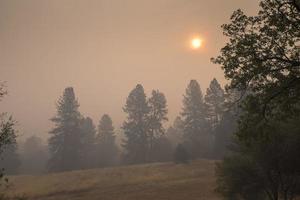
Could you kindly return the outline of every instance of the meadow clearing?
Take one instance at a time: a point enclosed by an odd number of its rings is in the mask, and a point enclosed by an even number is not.
[[[35,176],[26,175],[9,177],[9,183],[8,194],[11,195],[25,196],[29,199],[40,200],[118,200],[182,200],[186,199],[193,200],[215,200],[220,199],[214,191],[215,187],[215,177],[214,173],[215,161],[199,160],[194,161],[189,164],[159,163],[108,168],[76,171]]]

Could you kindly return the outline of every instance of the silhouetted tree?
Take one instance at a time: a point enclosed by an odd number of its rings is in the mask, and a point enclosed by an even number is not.
[[[191,80],[186,90],[183,101],[183,109],[181,115],[183,122],[183,134],[184,144],[190,154],[192,158],[205,157],[209,156],[212,140],[211,142],[210,128],[209,124],[206,118],[206,112],[205,105],[200,87],[196,80]]]
[[[3,153],[6,149],[6,147],[8,147],[11,145],[16,145],[16,132],[14,129],[15,121],[13,120],[11,116],[6,116],[8,115],[4,113],[0,113],[0,159],[3,159]],[[0,83],[0,101],[1,101],[3,97],[7,94],[7,92],[3,83]],[[0,162],[0,182],[3,177],[4,176],[3,171],[5,167],[6,166],[2,166],[2,162]],[[0,184],[1,186],[1,182]]]
[[[258,199],[263,199],[277,200],[281,199],[286,200],[291,200],[296,198],[296,196],[300,194],[300,161],[299,154],[300,150],[299,119],[298,117],[287,122],[278,121],[270,122],[269,126],[266,126],[258,128],[254,126],[241,130],[242,131],[246,131],[250,134],[259,132],[268,135],[268,139],[254,139],[246,142],[240,139],[235,141],[235,146],[233,146],[231,155],[225,158],[223,162],[219,164],[217,169],[218,181],[218,191],[222,193],[227,199],[236,199],[240,197],[251,200]],[[242,134],[240,131],[238,134]]]
[[[167,115],[168,112],[167,107],[167,102],[164,94],[162,93],[157,90],[153,90],[152,92],[152,96],[149,98],[148,103],[150,110],[149,108],[148,120],[147,118],[148,123],[148,127],[149,131],[147,135],[149,142],[149,161],[151,161],[156,160],[154,156],[153,147],[154,149],[154,145],[156,142],[156,148],[161,143],[163,143],[163,140],[167,138],[163,138],[161,137],[165,134],[165,130],[162,124],[168,120]],[[161,140],[162,141],[157,141],[157,140]]]
[[[221,64],[226,77],[230,80],[229,88],[242,91],[247,90],[256,95],[260,103],[261,112],[265,118],[276,116],[287,117],[291,114],[300,111],[300,106],[295,106],[300,100],[300,78],[299,74],[300,64],[299,37],[300,39],[300,13],[297,6],[296,0],[262,0],[260,4],[261,9],[257,16],[246,16],[240,9],[234,12],[231,18],[231,23],[222,25],[224,35],[228,37],[228,43],[221,50],[221,55],[212,61]],[[285,110],[285,112],[280,111]]]
[[[300,93],[300,52],[298,47],[300,38],[300,13],[296,0],[262,0],[260,4],[261,8],[257,16],[247,16],[240,10],[235,11],[231,17],[231,23],[223,25],[224,34],[229,37],[229,41],[221,51],[221,55],[212,61],[222,65],[226,76],[230,81],[229,88],[241,91],[247,95],[242,102],[242,113],[239,119],[238,128],[234,136],[236,144],[231,153],[219,166],[217,171],[218,177],[218,190],[228,199],[251,199],[293,200],[300,191],[300,161],[299,157],[300,147],[299,129]]]
[[[49,146],[50,157],[49,164],[49,171],[64,171],[78,169],[80,168],[81,150],[82,145],[81,142],[81,131],[80,124],[81,116],[78,110],[79,105],[75,97],[74,91],[72,87],[67,87],[57,103],[57,113],[55,117],[50,120],[55,123],[55,128],[50,131]]]
[[[208,89],[207,89],[205,97],[205,101],[207,108],[207,118],[208,118],[212,128],[215,129],[220,121],[223,113],[224,111],[224,106],[225,98],[224,91],[216,79],[214,78],[211,82]]]
[[[148,151],[148,139],[147,135],[148,131],[148,120],[147,122],[149,111],[149,107],[147,103],[146,96],[144,92],[144,89],[142,85],[138,84],[130,93],[127,99],[126,104],[123,109],[126,114],[127,112],[127,119],[123,124],[122,128],[126,137],[124,141],[123,146],[125,150],[124,155],[125,162],[132,163],[141,163],[146,162],[147,158],[146,158]]]
[[[118,159],[118,148],[115,141],[115,134],[112,120],[109,115],[105,114],[104,114],[101,119],[98,126],[97,145],[97,151],[96,153],[98,162],[98,166],[102,167],[107,166],[111,166],[116,164]]]

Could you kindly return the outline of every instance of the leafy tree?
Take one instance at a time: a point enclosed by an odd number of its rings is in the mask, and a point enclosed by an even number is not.
[[[259,99],[261,111],[265,118],[269,118],[273,116],[280,117],[284,117],[299,111],[300,107],[296,105],[300,100],[300,53],[299,49],[300,33],[300,23],[299,0],[262,0],[260,4],[261,9],[257,16],[247,16],[240,10],[235,11],[231,17],[231,23],[222,25],[224,34],[229,38],[229,42],[221,50],[221,55],[212,61],[221,65],[224,70],[226,79],[230,79],[229,88],[249,91]]]
[[[10,146],[11,145],[16,145],[16,132],[14,129],[15,122],[10,115],[8,117],[6,113],[2,113],[1,115],[0,113],[0,159],[2,159],[3,153],[6,149],[6,147]],[[3,97],[7,94],[7,92],[3,83],[0,83],[0,101],[1,101]],[[3,171],[5,166],[1,166],[0,164],[0,182],[4,175]],[[1,182],[0,184],[1,186]]]
[[[48,158],[48,155],[47,146],[43,144],[43,142],[41,138],[37,136],[33,135],[33,136],[27,138],[23,144],[21,145],[22,149],[21,151],[22,153],[20,154],[22,162],[21,167],[21,172],[27,174],[40,174],[44,172],[45,172]]]
[[[98,166],[111,166],[115,164],[116,164],[117,160],[118,152],[118,148],[115,142],[115,134],[113,125],[112,120],[109,115],[105,114],[104,114],[101,119],[98,126],[97,145],[97,154]]]
[[[175,150],[174,155],[174,161],[176,164],[183,163],[185,164],[189,162],[189,155],[184,146],[185,145],[179,144],[178,144]]]
[[[214,151],[214,157],[218,159],[222,158],[230,152],[230,148],[229,148],[232,143],[233,136],[237,129],[237,126],[238,118],[236,114],[231,112],[225,112],[219,124],[216,128],[215,132]]]
[[[60,98],[57,103],[57,113],[55,117],[50,120],[55,124],[55,128],[50,131],[49,146],[50,157],[49,164],[49,171],[64,171],[78,169],[80,168],[81,151],[81,126],[80,128],[81,115],[78,110],[79,105],[76,99],[74,91],[72,87],[69,87],[65,89],[63,94]]]
[[[300,40],[300,14],[297,0],[262,0],[260,4],[261,9],[257,16],[248,17],[240,9],[234,12],[231,18],[231,23],[223,25],[224,34],[229,37],[229,41],[221,51],[221,55],[212,61],[222,65],[226,76],[230,81],[229,88],[241,91],[247,95],[242,102],[242,113],[240,118],[237,132],[235,135],[237,146],[233,149],[233,153],[220,164],[218,171],[219,190],[229,199],[265,199],[276,200],[280,199],[291,200],[299,193],[299,155],[300,150],[299,125],[300,75],[300,53],[298,45]]]
[[[95,162],[95,148],[96,132],[97,132],[95,127],[93,123],[93,121],[90,117],[86,117],[81,119],[81,126],[80,124],[81,130],[81,165],[85,168],[91,168],[95,167],[96,163]]]
[[[216,79],[214,78],[211,82],[208,89],[207,89],[205,97],[205,102],[207,106],[207,115],[213,129],[215,129],[219,122],[220,122],[222,115],[224,111],[224,107],[225,97],[224,91]]]
[[[277,200],[281,199],[286,200],[291,200],[295,199],[296,195],[300,194],[300,187],[299,183],[300,179],[300,160],[299,155],[300,149],[299,122],[299,118],[289,119],[289,122],[276,121],[270,122],[269,126],[265,126],[261,128],[252,127],[248,132],[262,132],[269,137],[261,141],[257,139],[250,141],[248,140],[246,145],[244,141],[236,140],[236,144],[233,149],[233,154],[225,159],[217,168],[218,182],[218,190],[228,199],[241,199],[237,197],[242,197],[242,199],[264,199]]]
[[[148,131],[148,120],[147,122],[149,112],[149,108],[144,91],[143,85],[138,84],[130,93],[127,99],[126,104],[123,109],[126,114],[127,112],[127,118],[122,127],[126,138],[125,139],[123,145],[125,152],[124,158],[126,163],[143,163],[147,161],[148,145],[148,139],[147,135]]]
[[[163,123],[168,120],[167,115],[168,111],[167,109],[167,105],[165,95],[157,90],[153,90],[152,92],[152,96],[149,98],[148,103],[149,107],[148,122],[149,134],[148,132],[149,144],[149,159],[151,162],[154,158],[153,157],[154,143],[158,143],[155,145],[157,145],[163,141],[158,142],[157,139],[163,140],[162,136],[165,134],[165,130],[163,126]]]
[[[5,145],[15,143],[16,141],[16,133],[14,129],[15,122],[10,115],[9,118],[6,113],[1,113],[0,116],[0,154],[2,153],[5,146]],[[6,89],[5,91],[5,86],[4,84],[0,82],[0,102],[7,93]]]
[[[265,195],[263,189],[263,181],[258,170],[257,170],[255,161],[247,156],[243,156],[235,155],[237,156],[226,157],[222,163],[217,164],[216,170],[217,178],[218,176],[217,183],[217,192],[221,193],[226,199],[231,200],[237,200],[241,199],[246,200],[265,200]]]
[[[209,154],[211,143],[210,129],[209,124],[206,118],[206,112],[205,105],[200,87],[196,80],[191,80],[186,90],[186,94],[184,95],[183,104],[183,109],[181,115],[183,122],[183,134],[184,144],[190,153],[192,158],[203,157],[207,157]]]
[[[6,117],[8,116],[4,113],[2,114],[0,114],[0,154],[2,154],[6,146],[7,145],[11,144],[15,144],[16,142],[16,133],[14,129],[15,121],[11,118],[13,117]]]

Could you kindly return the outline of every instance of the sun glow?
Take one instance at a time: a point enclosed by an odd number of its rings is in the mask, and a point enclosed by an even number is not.
[[[191,47],[194,49],[199,49],[202,45],[203,42],[202,39],[198,38],[193,38],[191,41]]]

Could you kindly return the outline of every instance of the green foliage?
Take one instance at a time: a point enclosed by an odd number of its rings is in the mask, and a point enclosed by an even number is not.
[[[226,78],[230,80],[229,89],[237,90],[242,92],[242,113],[239,120],[238,129],[235,135],[236,142],[232,154],[228,157],[217,167],[218,181],[218,190],[228,199],[249,199],[292,200],[299,191],[300,173],[300,161],[299,157],[300,147],[299,127],[300,93],[300,53],[299,49],[300,33],[300,13],[298,1],[294,0],[262,0],[260,4],[261,9],[257,16],[247,16],[240,10],[235,11],[231,17],[231,22],[222,26],[225,35],[229,38],[229,42],[221,50],[221,55],[216,58],[214,62],[222,65]]]
[[[299,193],[300,169],[300,164],[299,151],[300,153],[299,117],[285,122],[274,121],[270,125],[258,130],[253,129],[249,130],[253,132],[262,131],[269,136],[265,139],[259,138],[251,140],[246,143],[242,140],[237,140],[236,145],[233,150],[233,155],[226,158],[224,160],[217,168],[218,182],[218,191],[220,192],[229,199],[235,199],[239,196],[241,196],[245,199],[277,199],[281,198],[285,200],[294,199],[297,193]],[[254,197],[253,194],[259,195]]]
[[[257,170],[255,161],[247,156],[235,155],[237,156],[233,156],[225,158],[222,163],[217,164],[216,169],[216,175],[218,176],[217,185],[217,192],[221,193],[226,199],[231,200],[237,200],[241,199],[248,200],[264,200],[263,181],[260,175]]]
[[[4,172],[6,172],[7,163],[3,163],[3,154],[7,149],[7,148],[12,146],[15,147],[16,143],[16,132],[14,128],[15,122],[10,115],[9,118],[6,113],[1,113],[0,116],[0,158],[1,162],[0,167],[0,186],[1,186],[5,185],[8,181],[8,179],[4,177]],[[3,84],[4,83],[0,83],[0,102],[2,99],[7,93]]]
[[[260,104],[259,106],[264,116],[273,117],[284,117],[299,111],[299,107],[297,103],[300,99],[300,52],[299,48],[300,34],[300,13],[296,5],[296,1],[286,0],[279,1],[277,0],[262,0],[260,4],[261,9],[257,16],[247,16],[240,10],[235,11],[231,17],[231,23],[222,25],[224,35],[229,38],[229,42],[221,50],[221,55],[212,60],[216,63],[221,64],[225,73],[225,77],[230,80],[229,88],[249,91],[259,99]]]
[[[5,146],[6,145],[17,142],[16,141],[16,134],[14,128],[15,122],[12,118],[11,116],[7,118],[7,115],[5,114],[0,114],[0,155],[3,151]]]

